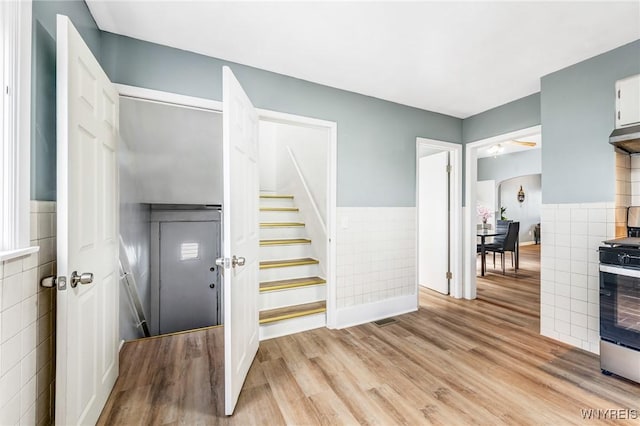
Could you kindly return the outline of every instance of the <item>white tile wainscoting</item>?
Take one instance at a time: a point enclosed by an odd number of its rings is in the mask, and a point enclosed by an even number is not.
[[[338,328],[410,311],[417,309],[416,286],[416,207],[342,207],[337,209],[337,306]]]
[[[602,203],[570,204],[543,204],[541,212],[542,236],[541,243],[541,313],[540,322],[541,334],[594,353],[599,354],[599,259],[597,250],[604,240],[616,237],[616,202]]]
[[[0,425],[46,425],[51,424],[51,404],[55,376],[53,360],[54,348],[55,291],[38,286],[42,277],[54,274],[55,270],[56,244],[56,225],[55,202],[31,201],[31,245],[40,247],[39,252],[0,263]]]

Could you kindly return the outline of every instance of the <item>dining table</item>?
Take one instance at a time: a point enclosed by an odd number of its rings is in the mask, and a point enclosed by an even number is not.
[[[494,237],[507,234],[503,231],[498,231],[494,229],[477,229],[477,237],[480,237],[480,243],[481,265],[481,276],[485,276],[486,266],[486,259],[485,255],[486,251],[485,246],[487,237]]]

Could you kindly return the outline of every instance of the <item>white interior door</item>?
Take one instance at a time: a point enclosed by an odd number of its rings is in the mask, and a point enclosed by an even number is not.
[[[223,255],[222,259],[224,275],[223,296],[224,304],[225,368],[225,413],[230,416],[233,412],[248,371],[257,352],[259,343],[258,336],[258,250],[259,246],[258,225],[259,172],[258,163],[258,119],[256,111],[234,75],[228,67],[223,67],[223,185],[224,191],[223,214]]]
[[[56,424],[95,424],[118,375],[118,197],[116,150],[118,139],[118,94],[75,28],[67,17],[58,15],[57,20],[57,267],[58,275],[56,347]],[[84,275],[81,283],[74,283],[73,272]],[[82,273],[93,273],[91,280]],[[66,290],[64,284],[62,277],[66,277]]]
[[[449,182],[447,169],[449,152],[446,151],[419,158],[418,226],[419,232],[418,245],[418,284],[445,294],[449,294],[449,281],[446,276],[449,269]]]

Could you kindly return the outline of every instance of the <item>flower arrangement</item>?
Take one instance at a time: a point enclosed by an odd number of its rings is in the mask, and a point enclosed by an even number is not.
[[[492,216],[492,212],[486,207],[478,204],[477,208],[477,212],[478,216],[482,218],[482,223],[486,223],[488,219]]]

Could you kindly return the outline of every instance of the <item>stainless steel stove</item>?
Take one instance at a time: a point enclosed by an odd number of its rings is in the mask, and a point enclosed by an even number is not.
[[[604,246],[599,247],[600,271],[600,360],[602,373],[615,374],[640,383],[640,206],[628,207],[627,216],[627,237],[604,241]]]

